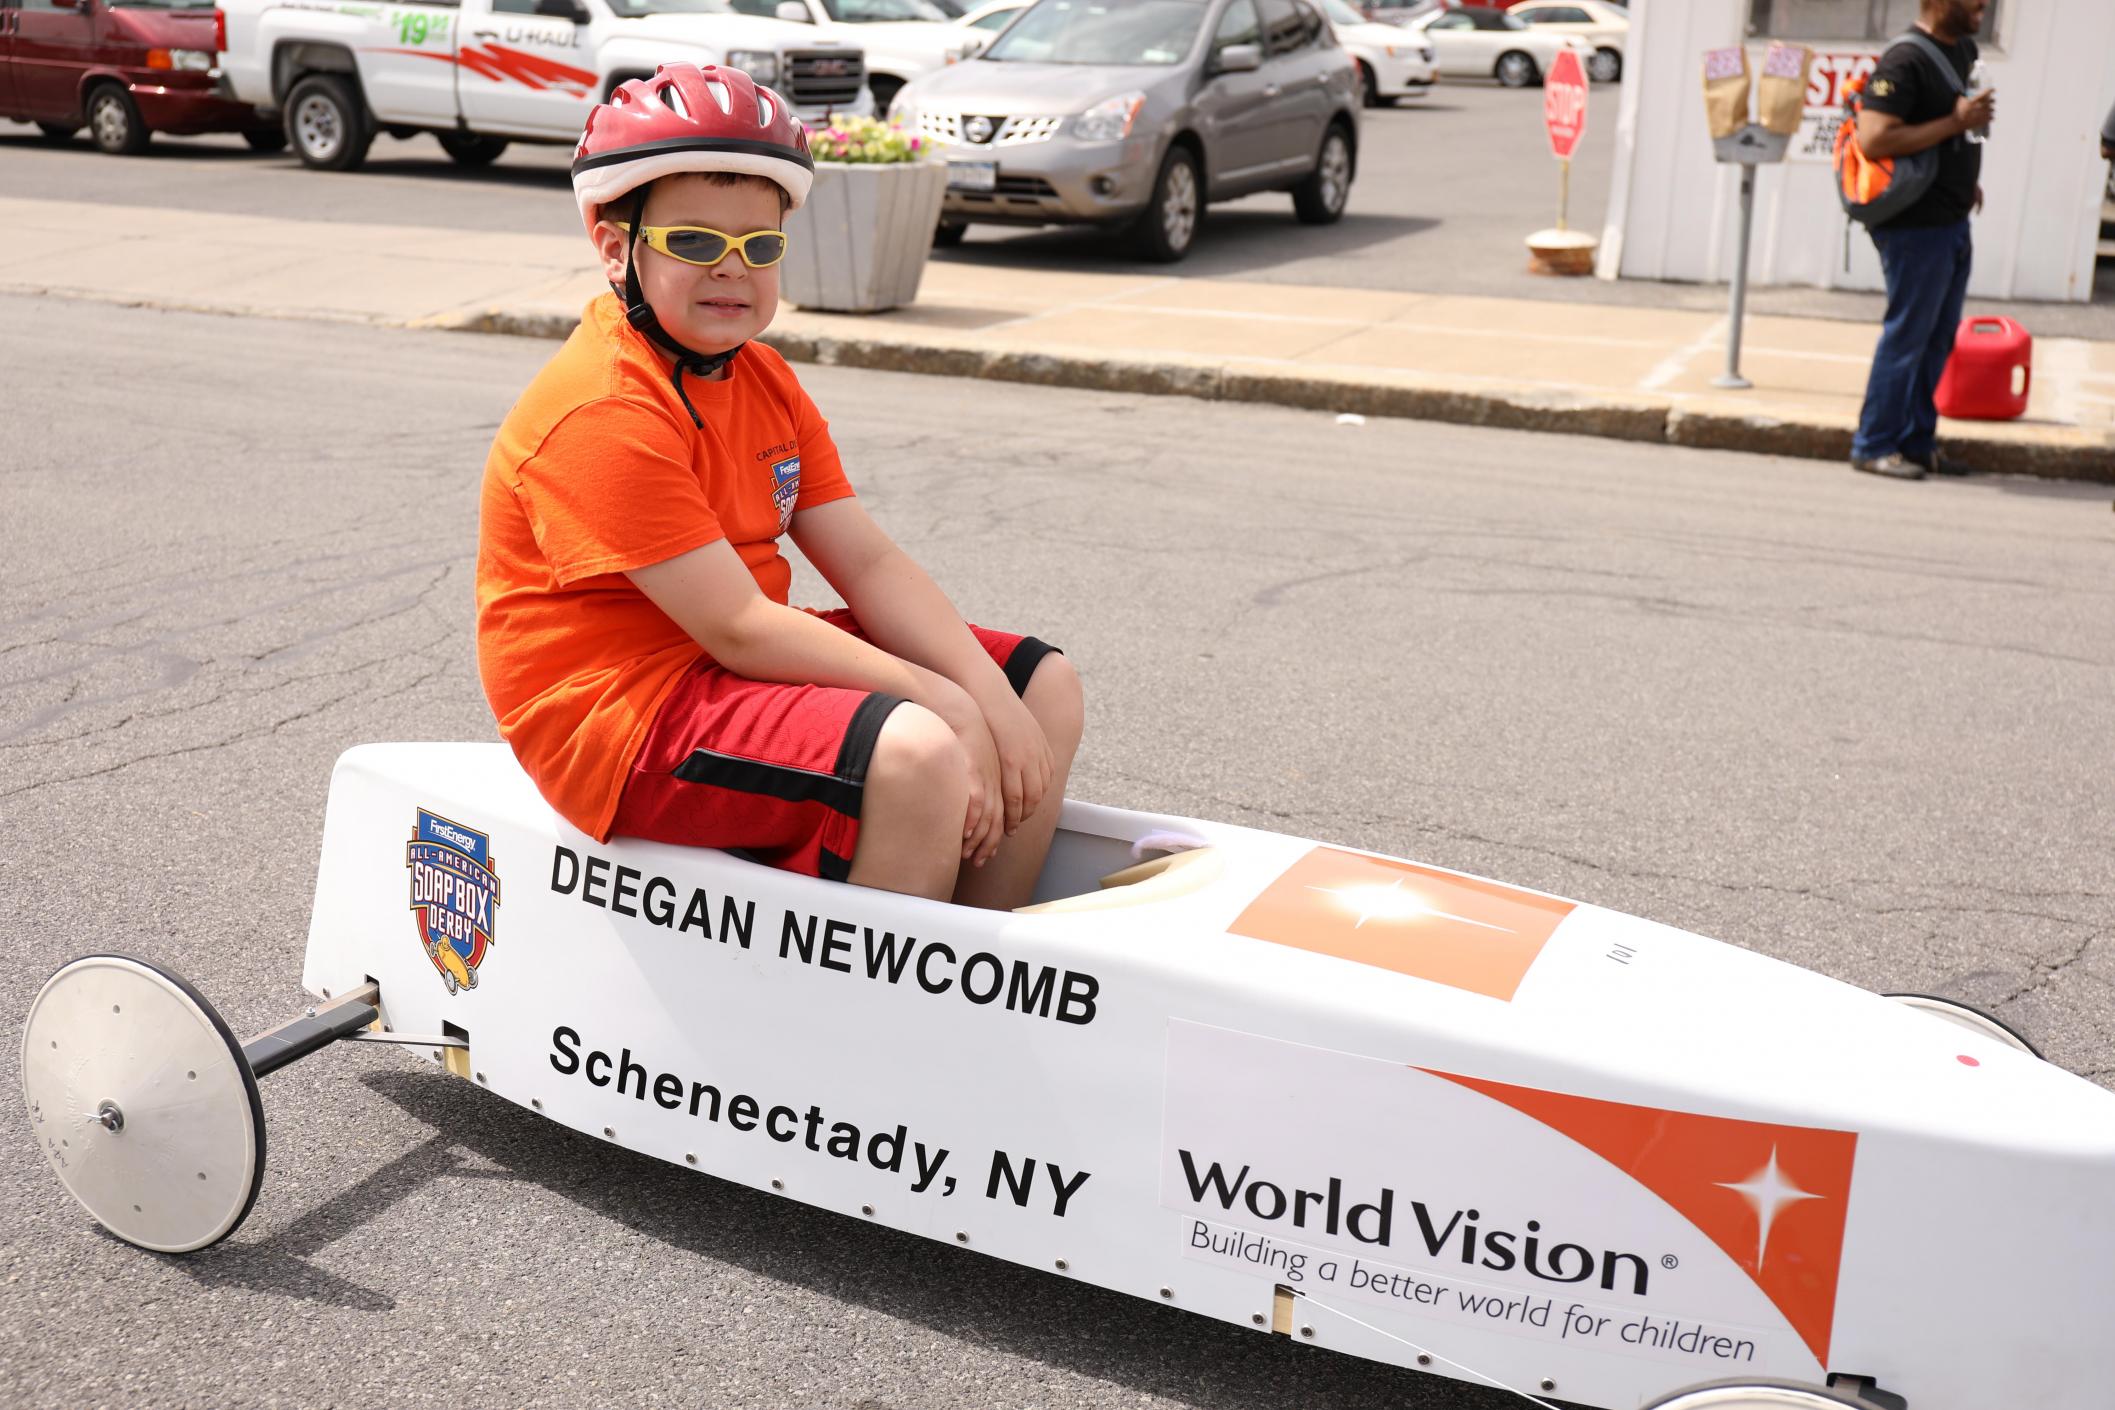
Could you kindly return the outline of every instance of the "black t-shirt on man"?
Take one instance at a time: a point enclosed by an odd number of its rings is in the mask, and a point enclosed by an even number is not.
[[[1898,41],[1884,55],[1865,87],[1864,106],[1875,112],[1893,115],[1911,127],[1953,114],[1958,95],[1922,44]],[[1897,226],[1927,227],[1951,224],[1967,218],[1973,210],[1980,173],[1982,147],[1962,137],[1951,138],[1937,146],[1938,170],[1932,186],[1921,199],[1886,224]],[[1965,36],[1952,44],[1931,40],[1947,57],[1964,90],[1979,53],[1975,40]]]

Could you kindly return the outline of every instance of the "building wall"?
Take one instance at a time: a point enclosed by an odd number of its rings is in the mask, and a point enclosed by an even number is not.
[[[1999,115],[1986,145],[1983,168],[1985,207],[1975,221],[1976,258],[1971,295],[1999,299],[2089,301],[2106,170],[2097,137],[2115,93],[2115,4],[2108,0],[2005,0],[1995,34],[1981,37],[1992,86],[1998,91]],[[1631,0],[1633,21],[1617,135],[1617,153],[1600,265],[1602,276],[1713,282],[1729,280],[1737,247],[1739,171],[1714,162],[1702,112],[1701,58],[1705,50],[1746,41],[1755,70],[1769,36],[1747,36],[1751,0]],[[1842,214],[1827,162],[1816,156],[1759,169],[1751,280],[1870,291],[1883,286],[1871,240]],[[1808,40],[1819,51],[1878,54],[1884,43]]]

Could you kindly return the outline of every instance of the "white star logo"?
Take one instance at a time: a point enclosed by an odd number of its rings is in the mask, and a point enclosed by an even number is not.
[[[1403,880],[1399,878],[1388,886],[1370,884],[1335,887],[1310,886],[1306,888],[1334,896],[1343,907],[1358,916],[1353,929],[1362,928],[1367,921],[1375,918],[1400,922],[1437,918],[1504,933],[1518,933],[1510,928],[1443,911],[1429,904],[1416,893],[1403,889]]]
[[[1789,1180],[1779,1169],[1777,1149],[1774,1144],[1766,1165],[1742,1182],[1715,1182],[1719,1187],[1733,1190],[1744,1198],[1755,1212],[1759,1222],[1758,1245],[1755,1266],[1759,1273],[1764,1263],[1768,1240],[1775,1218],[1783,1208],[1798,1201],[1821,1198],[1818,1194],[1804,1190]]]

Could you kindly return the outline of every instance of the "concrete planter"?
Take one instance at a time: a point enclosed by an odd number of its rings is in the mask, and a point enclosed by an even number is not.
[[[808,202],[787,217],[788,251],[781,265],[783,298],[799,307],[824,311],[868,313],[892,309],[915,299],[944,196],[948,170],[943,162],[918,161],[878,164],[818,162]]]

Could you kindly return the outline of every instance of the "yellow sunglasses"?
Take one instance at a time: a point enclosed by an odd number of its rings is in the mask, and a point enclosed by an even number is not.
[[[776,230],[758,231],[739,236],[704,227],[673,226],[659,227],[641,225],[637,232],[652,249],[686,263],[707,267],[715,266],[730,253],[738,251],[749,268],[764,268],[777,264],[786,254],[787,238],[784,232]],[[614,223],[629,236],[633,229],[627,221]]]

